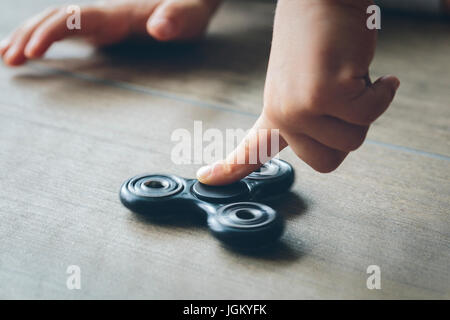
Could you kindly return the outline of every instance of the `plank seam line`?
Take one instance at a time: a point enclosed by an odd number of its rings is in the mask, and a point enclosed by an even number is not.
[[[172,100],[191,105],[208,109],[218,110],[224,112],[255,118],[259,117],[254,113],[235,109],[215,103],[211,103],[188,97],[178,94],[126,82],[101,78],[86,74],[77,72],[73,72],[46,66],[36,63],[30,63],[31,67],[36,70],[51,72],[75,79],[87,81],[103,85],[143,94]],[[379,141],[370,139],[366,139],[366,143],[387,148],[393,150],[441,160],[450,161],[450,156],[418,149]]]

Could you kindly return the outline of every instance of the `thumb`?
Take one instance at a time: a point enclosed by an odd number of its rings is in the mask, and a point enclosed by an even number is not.
[[[243,178],[260,167],[288,145],[280,135],[279,130],[270,126],[264,116],[260,116],[252,128],[234,151],[229,154],[226,159],[201,168],[197,172],[197,177],[200,182],[211,185],[224,185],[232,183]]]
[[[166,0],[157,7],[147,22],[147,31],[151,36],[160,41],[179,40],[183,40],[193,38],[200,35],[204,31],[215,8],[216,7],[211,4],[215,2],[213,0],[211,3],[200,0]]]
[[[384,113],[391,103],[400,85],[400,82],[398,78],[394,76],[385,76],[380,78],[372,84],[366,87],[364,91],[350,104],[342,108],[340,114],[346,121],[357,124],[366,125],[371,123],[377,119],[380,115]]]

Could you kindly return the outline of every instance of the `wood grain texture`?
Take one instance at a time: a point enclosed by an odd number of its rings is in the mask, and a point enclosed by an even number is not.
[[[177,128],[193,129],[193,120],[203,120],[205,128],[249,128],[260,110],[274,5],[269,2],[227,2],[217,17],[206,40],[195,46],[163,47],[152,44],[129,51],[125,46],[99,52],[78,43],[64,42],[54,47],[45,59],[18,69],[0,68],[0,294],[0,298],[243,298],[263,299],[336,298],[450,298],[450,109],[449,75],[450,31],[446,22],[387,18],[374,64],[374,75],[388,73],[400,75],[402,87],[392,107],[371,130],[368,143],[352,154],[336,172],[324,175],[313,172],[287,149],[281,156],[295,166],[297,179],[292,192],[277,208],[288,220],[286,233],[278,247],[263,254],[242,254],[225,249],[209,235],[207,229],[182,219],[171,224],[153,224],[123,208],[118,200],[118,188],[125,178],[141,172],[164,172],[193,177],[198,166],[172,164],[170,134]],[[40,0],[1,21],[0,34],[5,34],[23,18],[53,2]],[[72,264],[80,265],[82,272],[82,290],[66,290],[66,267]],[[382,290],[368,290],[366,268],[373,264],[380,265],[382,273]],[[23,2],[6,0],[0,4],[1,10]]]

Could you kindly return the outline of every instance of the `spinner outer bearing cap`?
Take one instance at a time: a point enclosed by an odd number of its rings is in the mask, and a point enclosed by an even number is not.
[[[184,179],[171,175],[149,174],[145,174],[131,178],[123,183],[120,190],[120,199],[123,205],[132,211],[141,214],[150,214],[153,216],[162,216],[180,207],[180,203],[184,200],[182,197],[176,197],[186,188]]]
[[[218,211],[216,215],[208,217],[208,225],[214,236],[223,242],[234,247],[238,246],[243,248],[252,247],[260,247],[272,243],[280,237],[284,230],[284,220],[273,209],[266,205],[252,202],[239,202],[222,206]]]
[[[291,165],[285,161],[278,159],[272,159],[272,160],[263,165],[259,170],[253,172],[244,179],[253,189],[254,198],[258,198],[269,197],[274,194],[281,194],[290,189],[294,181],[295,177],[294,171]]]

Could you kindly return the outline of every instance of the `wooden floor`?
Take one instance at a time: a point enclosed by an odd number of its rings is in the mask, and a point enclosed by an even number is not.
[[[263,85],[270,43],[274,4],[270,1],[228,1],[216,17],[206,40],[197,46],[124,46],[100,52],[77,42],[62,42],[51,49],[46,58],[17,69],[0,68],[0,298],[253,298],[257,299],[344,298],[450,298],[450,23],[416,18],[384,17],[377,55],[372,69],[374,77],[388,73],[398,75],[403,82],[398,96],[389,110],[371,129],[366,143],[335,172],[325,175],[314,172],[287,150],[281,154],[296,168],[296,181],[292,193],[278,209],[287,219],[287,229],[279,246],[263,254],[246,254],[229,251],[213,239],[205,228],[188,223],[154,225],[128,211],[118,201],[118,189],[124,179],[141,172],[164,172],[193,177],[198,166],[172,165],[170,134],[177,128],[193,129],[193,120],[202,120],[205,128],[248,128],[261,110]],[[1,0],[0,36],[4,36],[24,19],[56,1]],[[66,289],[66,268],[70,265],[80,265],[82,290]],[[367,290],[368,265],[378,265],[381,269],[381,290]]]

